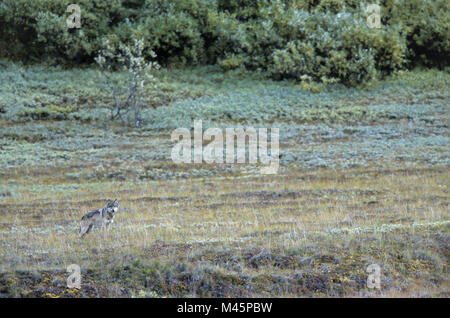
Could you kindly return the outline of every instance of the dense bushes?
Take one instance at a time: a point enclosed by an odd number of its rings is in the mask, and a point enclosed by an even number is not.
[[[406,51],[405,39],[401,35],[401,29],[397,26],[386,26],[381,29],[368,29],[362,10],[358,11],[349,5],[349,11],[339,12],[347,6],[338,6],[339,1],[323,1],[314,9],[307,11],[298,9],[294,6],[287,7],[282,1],[272,1],[270,5],[261,5],[257,11],[260,16],[242,22],[243,15],[225,13],[210,17],[209,23],[224,56],[219,58],[220,65],[225,69],[237,67],[241,65],[253,69],[263,69],[276,78],[291,77],[299,79],[310,78],[321,81],[339,81],[352,86],[368,82],[380,74],[385,74],[401,67],[405,61]],[[244,13],[244,18],[250,15]]]
[[[450,2],[445,0],[435,0],[431,1],[417,0],[387,0],[384,20],[386,24],[393,25],[400,25],[403,32],[406,38],[409,50],[408,57],[410,64],[423,63],[429,66],[437,65],[440,66],[449,66],[450,44]]]
[[[106,2],[101,0],[4,0],[0,3],[0,55],[18,58],[55,59],[59,62],[92,62],[93,58],[101,47],[102,39],[107,38],[115,46],[134,38],[143,38],[149,50],[143,53],[150,57],[150,49],[155,51],[161,64],[220,64],[224,70],[240,67],[263,70],[277,78],[289,77],[329,81],[339,81],[349,85],[361,84],[406,65],[412,66],[419,62],[427,65],[448,66],[449,47],[450,4],[445,0],[428,1],[422,0],[380,0],[383,28],[370,30],[366,25],[364,9],[368,4],[353,0],[171,0],[114,0]],[[81,29],[68,29],[66,25],[66,8],[71,2],[81,6]]]
[[[91,57],[95,55],[101,46],[103,36],[115,33],[119,24],[123,21],[134,14],[132,10],[124,5],[125,1],[121,0],[114,0],[106,2],[101,0],[38,0],[4,0],[0,5],[0,24],[9,26],[0,30],[3,43],[8,43],[8,51],[1,53],[11,56],[25,57],[24,56],[56,58],[60,61],[74,61],[78,62],[87,61],[91,62]],[[82,9],[82,29],[67,29],[66,20],[69,15],[66,10],[70,3],[77,3]],[[130,3],[134,1],[126,1]]]
[[[307,77],[311,77],[315,80],[330,81],[328,80],[339,81],[352,86],[369,82],[376,77],[378,73],[388,73],[400,67],[404,60],[405,47],[404,42],[395,29],[387,28],[379,30],[361,27],[365,20],[349,13],[338,15],[327,13],[315,12],[310,14],[300,10],[293,23],[301,30],[297,39],[288,42],[283,49],[275,50],[272,55],[274,63],[269,66],[269,70],[273,75],[294,77],[300,79]]]
[[[135,38],[141,38],[145,40],[147,46],[153,49],[158,56],[161,63],[180,64],[192,63],[190,64],[206,63],[205,46],[205,37],[206,21],[208,13],[216,10],[216,5],[214,1],[206,0],[187,0],[181,1],[159,0],[146,1],[142,7],[143,12],[142,17],[134,23],[127,24],[123,29],[121,34],[125,36],[124,41],[130,33]]]

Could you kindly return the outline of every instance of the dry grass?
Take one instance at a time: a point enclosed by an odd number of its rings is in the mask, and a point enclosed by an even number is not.
[[[2,271],[20,273],[53,271],[53,277],[64,276],[65,267],[73,263],[79,264],[94,283],[105,287],[104,295],[116,295],[109,289],[116,284],[129,286],[129,291],[118,295],[138,294],[147,285],[145,277],[128,281],[113,275],[114,271],[122,271],[129,266],[153,267],[161,262],[167,266],[189,266],[181,272],[200,270],[196,281],[203,281],[209,267],[213,274],[221,273],[230,276],[231,282],[223,281],[230,291],[209,289],[202,294],[191,286],[180,289],[174,285],[187,282],[176,275],[163,285],[155,283],[152,291],[159,296],[193,295],[228,295],[232,292],[246,296],[271,295],[277,276],[287,280],[302,274],[312,276],[303,283],[278,283],[284,295],[301,296],[313,294],[347,296],[368,294],[378,295],[365,287],[366,267],[372,263],[384,264],[383,294],[387,296],[437,295],[447,293],[448,249],[446,237],[435,237],[449,231],[448,192],[449,168],[426,169],[388,170],[355,169],[337,172],[325,170],[307,174],[292,170],[288,175],[205,178],[165,181],[129,182],[70,183],[57,177],[50,183],[52,171],[46,170],[45,188],[39,190],[39,199],[31,191],[43,176],[17,177],[21,195],[2,199],[0,223],[2,239],[0,247]],[[121,210],[109,233],[93,232],[81,241],[78,237],[78,220],[86,212],[103,206],[103,198],[119,198]],[[101,278],[90,272],[105,268],[112,273]],[[425,251],[426,256],[415,255],[418,246]],[[317,283],[314,279],[330,281],[330,285]],[[29,171],[21,173],[17,172],[16,176],[30,175]],[[242,285],[231,278],[243,279]],[[59,293],[70,296],[64,288]],[[62,186],[66,191],[54,191]]]
[[[12,67],[1,79],[8,112],[0,114],[0,296],[60,297],[131,296],[167,297],[182,296],[229,297],[334,296],[449,297],[449,120],[449,74],[443,71],[410,72],[383,82],[369,90],[335,88],[316,94],[300,90],[294,82],[276,82],[204,69],[168,72],[169,78],[161,78],[161,107],[146,109],[143,128],[137,130],[104,120],[107,111],[89,72],[64,71],[40,67],[26,69]],[[170,134],[174,127],[191,127],[192,119],[201,119],[210,125],[223,128],[247,125],[261,127],[280,126],[280,169],[277,175],[261,176],[257,166],[175,165],[170,158],[171,147]],[[102,207],[107,199],[119,199],[120,211],[109,233],[92,232],[81,241],[78,237],[78,221],[87,212]],[[42,80],[60,101],[57,108],[68,107],[63,120],[31,120],[37,116],[23,116],[22,111],[41,112]],[[80,264],[82,271],[82,290],[66,288],[67,265]],[[381,269],[381,290],[368,289],[366,267],[377,263]],[[68,94],[80,102],[80,110],[72,114],[72,106],[59,97],[62,87],[71,87]],[[18,97],[12,78],[17,78],[24,91]],[[31,73],[23,77],[21,71]]]

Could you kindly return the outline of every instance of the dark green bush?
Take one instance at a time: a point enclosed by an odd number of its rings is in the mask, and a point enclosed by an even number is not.
[[[260,7],[258,20],[251,19],[246,22],[240,22],[231,14],[224,13],[212,16],[209,21],[214,34],[217,38],[216,47],[220,47],[225,54],[219,58],[220,65],[225,69],[235,68],[241,65],[251,69],[265,69],[276,78],[290,77],[300,79],[306,76],[315,80],[336,80],[352,86],[367,83],[379,75],[387,74],[401,67],[405,60],[406,50],[405,42],[398,27],[385,27],[381,29],[369,29],[362,14],[346,12],[335,14],[330,12],[297,10],[295,6],[287,7],[282,1],[273,1],[270,6]]]
[[[243,16],[248,18],[248,14],[224,12],[209,15],[208,23],[209,29],[214,38],[212,47],[216,49],[216,57],[219,59],[221,66],[230,64],[238,56],[241,64],[250,69],[255,69],[257,68],[266,69],[271,58],[272,52],[276,49],[284,47],[294,30],[287,30],[289,27],[288,23],[290,11],[285,8],[285,4],[281,1],[272,1],[270,4],[264,0],[258,3],[258,15],[252,14],[250,19],[244,20]]]
[[[91,59],[101,47],[102,37],[115,33],[118,26],[133,15],[133,10],[127,6],[139,1],[110,0],[112,1],[94,0],[3,0],[0,6],[0,25],[8,25],[7,29],[3,27],[0,36],[2,46],[8,44],[8,51],[2,53],[10,57],[24,57],[29,56],[37,58],[47,57],[56,58],[61,61],[91,62]],[[69,15],[66,11],[68,5],[74,3],[81,7],[81,29],[69,29],[66,24],[66,20]]]
[[[419,0],[386,0],[383,21],[389,25],[398,25],[406,37],[408,49],[408,57],[411,66],[420,63],[430,66],[448,66],[450,53],[450,2],[447,0],[435,0],[431,1]]]
[[[0,57],[40,60],[44,58],[59,62],[90,63],[101,47],[103,38],[107,38],[112,45],[129,44],[131,38],[143,38],[148,51],[143,53],[150,59],[150,50],[156,52],[160,64],[218,64],[225,70],[242,67],[252,70],[259,69],[277,78],[289,77],[298,78],[306,77],[318,80],[336,80],[349,85],[362,84],[404,66],[413,66],[420,62],[430,66],[448,66],[450,30],[450,3],[445,0],[428,1],[422,0],[380,0],[383,28],[370,30],[366,25],[364,10],[370,2],[364,3],[354,0],[117,0],[2,0],[0,4]],[[66,25],[66,8],[71,2],[81,6],[81,29],[68,29]]]
[[[181,1],[159,0],[147,0],[142,8],[143,12],[142,17],[133,24],[127,24],[128,31],[122,33],[126,36],[131,33],[135,38],[141,38],[145,40],[147,46],[153,49],[156,53],[161,63],[190,64],[202,64],[206,63],[205,42],[207,39],[205,35],[208,13],[217,11],[216,2],[209,0],[187,0]]]
[[[288,42],[285,48],[273,51],[273,64],[270,64],[269,71],[276,76],[300,78],[307,76],[317,80],[335,79],[348,85],[355,86],[367,83],[374,79],[379,74],[389,73],[393,70],[400,68],[403,62],[406,49],[405,43],[397,31],[393,28],[369,29],[362,17],[349,13],[334,14],[318,12],[309,13],[305,11],[297,11],[294,18],[290,23],[297,26],[298,39]]]

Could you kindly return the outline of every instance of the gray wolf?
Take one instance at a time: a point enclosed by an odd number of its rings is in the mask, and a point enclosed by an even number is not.
[[[119,211],[119,205],[117,199],[113,201],[108,200],[106,205],[101,209],[96,210],[88,213],[83,216],[80,223],[80,238],[83,238],[86,234],[90,232],[93,227],[101,227],[101,230],[109,230],[110,225],[113,223],[115,214]]]

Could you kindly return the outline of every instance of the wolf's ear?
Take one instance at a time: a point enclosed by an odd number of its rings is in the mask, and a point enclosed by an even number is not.
[[[116,198],[113,203],[117,203],[118,201]]]

